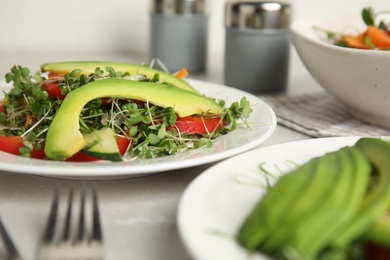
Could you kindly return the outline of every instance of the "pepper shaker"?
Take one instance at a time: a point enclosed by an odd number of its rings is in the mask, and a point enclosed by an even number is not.
[[[250,0],[235,0],[226,2],[226,11],[225,22],[226,28],[225,51],[225,84],[230,86],[257,93],[276,91],[281,91],[285,89],[287,85],[290,43],[289,40],[289,26],[291,14],[291,9],[288,3],[268,1]]]
[[[152,0],[151,29],[151,33],[150,37],[151,41],[150,51],[151,59],[159,59],[164,64],[166,68],[172,72],[177,71],[184,67],[191,72],[196,72],[205,70],[206,65],[207,45],[208,19],[206,12],[206,5],[205,0]]]

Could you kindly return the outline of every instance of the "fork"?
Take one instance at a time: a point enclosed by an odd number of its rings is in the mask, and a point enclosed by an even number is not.
[[[83,259],[100,260],[104,260],[103,240],[100,221],[96,191],[93,189],[90,196],[87,196],[85,191],[81,191],[77,193],[72,188],[66,197],[61,197],[59,191],[56,190],[49,215],[45,232],[40,246],[38,252],[38,260],[64,260],[68,259],[79,260]],[[60,201],[65,200],[65,205]],[[86,198],[91,197],[88,201]],[[90,210],[87,209],[89,205]]]
[[[0,246],[0,259],[11,260],[20,260],[22,259],[17,250],[12,240],[7,231],[0,218],[0,239],[2,242],[2,246]]]

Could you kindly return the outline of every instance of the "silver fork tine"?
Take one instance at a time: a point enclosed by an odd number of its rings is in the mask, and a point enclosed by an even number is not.
[[[5,248],[7,252],[6,251],[5,259],[8,260],[20,260],[22,259],[19,254],[17,249],[9,235],[7,231],[0,218],[0,230],[1,238],[3,242]]]
[[[92,239],[93,239],[100,242],[102,241],[102,235],[100,219],[99,213],[97,196],[96,191],[97,190],[93,189],[93,235]]]
[[[78,227],[76,241],[82,241],[85,234],[85,199],[85,195],[84,191],[82,191],[81,196],[80,209],[78,221]]]
[[[54,235],[57,217],[58,211],[59,197],[59,193],[57,189],[55,192],[54,199],[53,199],[51,207],[47,224],[46,229],[43,240],[48,243],[54,240]]]
[[[70,226],[72,211],[73,192],[73,189],[71,189],[69,193],[66,214],[64,223],[64,227],[62,239],[63,241],[67,241],[69,239],[70,233]]]

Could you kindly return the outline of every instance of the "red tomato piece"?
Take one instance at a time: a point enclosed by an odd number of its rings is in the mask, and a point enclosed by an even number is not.
[[[105,105],[109,103],[109,101],[108,103],[109,98],[101,98],[102,104],[103,105]]]
[[[124,154],[126,151],[131,142],[129,139],[123,136],[118,136],[116,137],[119,150],[121,155],[125,155]]]
[[[138,100],[133,100],[131,101],[137,104],[138,104],[139,107],[145,107],[145,104],[146,102]]]
[[[2,151],[16,155],[20,155],[20,153],[19,148],[23,147],[22,139],[18,136],[0,136],[0,150]]]
[[[47,158],[45,152],[44,153],[44,149],[43,147],[39,150],[38,150],[34,148],[30,155],[30,158],[39,159],[45,159]]]
[[[0,112],[4,112],[4,108],[5,104],[4,101],[0,101]]]
[[[374,260],[385,260],[390,259],[390,248],[389,248],[382,246],[373,244],[368,242],[368,243],[365,244],[365,250],[367,255],[367,259]]]
[[[187,116],[189,117],[178,117],[176,122],[175,127],[179,131],[183,133],[210,133],[220,129],[221,128],[226,125],[226,122],[219,117],[206,117],[204,118],[192,116]]]
[[[89,162],[101,160],[96,158],[95,158],[91,156],[85,154],[80,151],[79,152],[67,159],[66,161],[75,162]]]
[[[66,96],[61,93],[61,90],[58,85],[60,84],[56,81],[54,81],[46,80],[43,85],[45,90],[46,90],[49,96],[50,97],[55,98],[59,98],[57,99],[63,100],[65,97]]]
[[[22,140],[19,136],[0,136],[0,150],[8,153],[16,155],[20,155],[20,153],[19,149],[24,146]],[[47,158],[42,147],[40,150],[38,150],[34,148],[32,152],[31,153],[30,158],[41,159]]]

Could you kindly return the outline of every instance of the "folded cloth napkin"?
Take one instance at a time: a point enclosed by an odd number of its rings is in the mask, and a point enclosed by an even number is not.
[[[390,136],[390,130],[368,124],[353,117],[347,110],[345,106],[327,93],[314,93],[295,96],[265,96],[260,97],[273,108],[277,116],[279,124],[296,131],[312,137],[324,137],[347,136]]]

